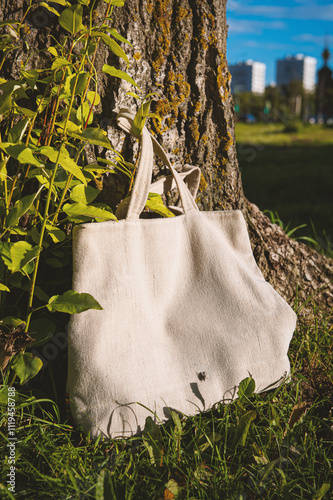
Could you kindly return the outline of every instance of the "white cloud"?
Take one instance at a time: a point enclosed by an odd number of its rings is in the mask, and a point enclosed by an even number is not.
[[[244,46],[248,47],[255,48],[261,47],[262,44],[259,42],[252,40],[247,40],[249,41],[245,41]]]
[[[238,33],[257,34],[262,34],[264,30],[284,30],[288,29],[288,28],[285,22],[277,20],[278,21],[262,21],[254,20],[234,19],[230,19],[228,23],[229,25],[229,33],[232,34]]]
[[[239,7],[241,2],[234,0],[228,0],[227,5],[228,10],[237,10]]]
[[[292,40],[299,42],[308,42],[316,45],[323,46],[325,42],[325,40],[324,36],[320,35],[316,35],[309,33],[305,33],[292,37]]]
[[[290,44],[282,43],[276,43],[273,42],[269,43],[265,43],[265,49],[268,50],[274,50],[293,51],[297,51],[297,47],[294,46]],[[244,42],[244,47],[255,48],[260,48],[264,45],[260,42],[253,40],[249,40]]]

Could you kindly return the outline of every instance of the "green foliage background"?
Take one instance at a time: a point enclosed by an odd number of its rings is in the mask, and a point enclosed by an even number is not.
[[[103,44],[129,67],[129,59],[123,47],[131,44],[112,26],[113,10],[124,5],[124,0],[105,0],[105,13],[101,20],[96,19],[94,11],[96,1],[84,0],[72,4],[66,0],[57,0],[49,3],[41,2],[40,6],[57,16],[62,33],[44,52],[46,63],[42,68],[29,68],[29,51],[16,79],[0,78],[0,276],[2,344],[3,348],[1,367],[9,377],[10,368],[13,372],[10,384],[18,374],[22,384],[35,375],[42,366],[41,360],[24,351],[34,339],[34,347],[41,345],[59,328],[59,320],[50,313],[79,313],[90,308],[101,309],[100,305],[91,296],[68,290],[71,286],[71,233],[73,225],[85,222],[118,221],[111,207],[101,200],[102,175],[119,173],[128,178],[128,189],[131,190],[135,168],[113,149],[105,131],[99,127],[94,119],[94,111],[101,99],[97,91],[99,75],[94,64],[99,44]],[[9,55],[16,52],[27,27],[23,21],[6,20],[0,23],[0,47],[2,54],[1,69]],[[151,94],[143,99],[133,122],[133,132],[138,138],[150,112]],[[98,157],[96,162],[89,163],[84,153],[88,144],[113,153],[112,160]],[[122,79],[139,88],[126,71],[104,64],[102,71],[110,78]],[[158,195],[147,200],[150,209],[164,216],[170,215]],[[130,91],[132,97],[140,100],[140,96]],[[53,7],[58,3],[60,12]]]

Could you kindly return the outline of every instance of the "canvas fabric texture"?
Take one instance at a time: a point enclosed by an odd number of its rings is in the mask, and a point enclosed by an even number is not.
[[[237,387],[244,378],[253,376],[257,392],[279,385],[289,373],[288,349],[296,324],[296,315],[290,307],[263,277],[253,257],[245,221],[241,211],[199,212],[190,190],[145,127],[142,136],[142,150],[136,179],[126,218],[118,222],[112,221],[79,225],[74,228],[74,264],[73,287],[76,291],[90,293],[103,307],[103,311],[91,310],[72,316],[69,329],[69,357],[68,388],[71,411],[75,421],[95,438],[100,434],[108,438],[129,437],[143,430],[148,415],[158,422],[164,422],[174,410],[190,416],[207,410],[220,401],[229,401],[237,396]],[[150,189],[154,152],[164,159],[170,170],[182,200],[183,214],[167,219],[139,219]],[[133,114],[125,109],[118,114],[119,126],[130,133]]]

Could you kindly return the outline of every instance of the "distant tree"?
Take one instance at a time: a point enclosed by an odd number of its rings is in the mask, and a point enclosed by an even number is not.
[[[263,117],[264,99],[263,95],[256,94],[252,92],[240,92],[234,95],[234,99],[237,103],[239,107],[239,116],[241,117],[247,114],[252,114],[257,120],[261,120]]]

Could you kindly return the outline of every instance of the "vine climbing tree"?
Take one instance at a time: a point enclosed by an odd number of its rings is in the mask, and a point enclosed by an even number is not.
[[[114,112],[125,105],[137,109],[137,101],[126,93],[136,89],[128,81],[115,78],[110,82],[101,70],[105,63],[126,71],[135,80],[143,96],[150,92],[156,92],[152,109],[162,119],[152,118],[148,125],[166,150],[175,164],[192,164],[201,167],[202,175],[197,201],[201,210],[241,209],[246,217],[255,257],[265,277],[283,297],[292,303],[297,292],[299,299],[304,300],[313,295],[315,301],[324,308],[333,308],[333,261],[301,243],[287,237],[283,230],[271,222],[244,194],[236,153],[233,104],[226,54],[227,35],[226,0],[127,0],[121,9],[115,9],[113,15],[116,28],[132,45],[126,49],[130,60],[129,67],[124,61],[116,59],[106,46],[101,46],[96,55],[94,63],[100,73],[98,86],[101,100],[94,114],[101,127],[107,130],[110,141],[115,147],[119,147],[121,136],[115,125]],[[57,21],[57,16],[37,2],[33,2],[25,20],[29,26],[21,43],[21,47],[3,67],[4,75],[17,74],[22,61],[26,60],[28,48],[34,47],[34,54],[28,63],[27,68],[43,63],[44,50],[53,38],[63,37],[62,30]],[[105,198],[113,209],[125,194],[124,179],[121,172],[104,178]],[[0,0],[0,16],[4,19],[22,17],[29,4],[26,0]],[[107,2],[100,0],[95,3],[95,17],[102,16]],[[61,11],[63,2],[58,1],[48,4]],[[86,153],[93,156],[97,153],[92,149]]]

